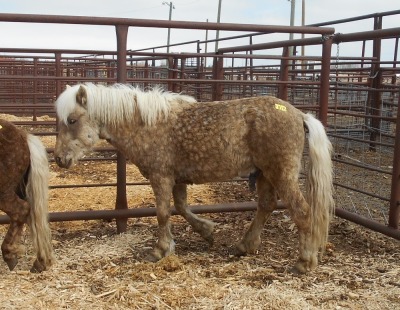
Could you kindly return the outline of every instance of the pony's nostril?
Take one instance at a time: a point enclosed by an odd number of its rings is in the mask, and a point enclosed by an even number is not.
[[[55,160],[57,164],[60,164],[61,162],[61,158],[57,156],[56,158],[55,156]]]

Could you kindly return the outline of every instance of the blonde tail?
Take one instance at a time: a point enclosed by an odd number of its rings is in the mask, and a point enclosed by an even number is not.
[[[48,220],[48,191],[49,171],[47,153],[45,148],[38,137],[28,134],[27,137],[30,154],[30,170],[26,190],[27,200],[30,205],[30,213],[28,219],[28,224],[30,228],[33,244],[33,246],[37,253],[37,258],[45,269],[53,263],[54,259],[51,238],[51,233]]]
[[[308,167],[308,173],[306,187],[306,198],[311,207],[312,213],[312,239],[315,246],[323,253],[325,249],[328,237],[330,221],[334,213],[333,186],[333,173],[331,156],[332,146],[327,136],[324,128],[321,122],[313,117],[311,114],[304,114],[304,121],[309,131],[309,155],[310,159]]]

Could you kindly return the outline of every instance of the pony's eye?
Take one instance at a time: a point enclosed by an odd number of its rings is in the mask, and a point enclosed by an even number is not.
[[[72,125],[72,124],[76,123],[76,120],[74,119],[68,119],[67,122],[68,120],[68,124]]]

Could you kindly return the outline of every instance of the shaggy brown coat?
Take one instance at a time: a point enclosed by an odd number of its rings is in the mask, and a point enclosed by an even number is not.
[[[0,119],[0,210],[4,211],[10,218],[10,226],[1,247],[3,258],[10,270],[14,269],[18,262],[18,256],[22,251],[20,240],[24,223],[28,223],[31,230],[33,244],[37,252],[37,258],[32,267],[31,272],[41,272],[51,265],[53,260],[53,254],[51,242],[50,231],[48,224],[48,167],[47,154],[39,139],[23,131],[7,121]]]

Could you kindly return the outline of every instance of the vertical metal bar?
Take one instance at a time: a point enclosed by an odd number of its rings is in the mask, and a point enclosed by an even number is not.
[[[377,38],[373,40],[373,57],[375,57],[375,61],[372,67],[371,75],[372,83],[372,87],[374,89],[370,97],[370,101],[369,103],[370,109],[369,113],[373,116],[381,116],[381,92],[379,91],[382,87],[382,73],[380,69],[381,53],[381,38]],[[369,150],[376,151],[376,144],[374,143],[377,139],[381,123],[381,119],[377,117],[373,117],[370,119],[371,125],[370,123],[371,129]],[[382,29],[382,16],[376,16],[374,22],[374,30],[378,30]]]
[[[178,62],[177,64],[176,73],[176,78],[183,79],[185,78],[186,64],[186,57],[181,57],[180,62],[181,60],[181,66],[179,71],[180,75],[179,77],[178,74]],[[182,83],[176,83],[175,86],[176,92],[182,92],[183,90]],[[176,59],[177,62],[179,61],[179,59]]]
[[[253,59],[251,56],[250,61],[250,70],[249,68],[250,74],[250,80],[253,80],[254,76],[253,77],[254,70],[253,63]],[[254,92],[253,91],[253,84],[250,84],[250,96],[253,96]],[[250,36],[250,42],[249,42],[251,46],[253,43],[253,36]],[[250,55],[253,55],[253,51],[251,49],[250,51]]]
[[[145,61],[144,72],[144,77],[145,79],[149,79],[150,75],[149,73],[149,69],[148,60]],[[144,82],[144,88],[146,89],[148,86],[148,82]]]
[[[291,7],[290,22],[290,26],[294,26],[295,22],[295,7],[296,1],[294,0],[290,0],[291,2]],[[294,56],[294,46],[290,46],[289,48],[289,52],[290,56]],[[289,39],[290,41],[293,40],[294,36],[294,34],[292,33],[289,34]]]
[[[174,79],[174,58],[172,56],[168,56],[167,61],[168,75],[168,79]],[[167,83],[168,87],[168,91],[174,92],[173,91],[173,89],[174,85],[172,81],[168,81]]]
[[[393,159],[393,166],[391,188],[391,193],[389,215],[389,226],[396,229],[399,229],[400,213],[400,160],[399,162],[400,154],[400,93],[399,93],[397,113],[396,126],[395,143]]]
[[[363,40],[362,47],[362,51],[361,58],[362,56],[360,67],[363,68],[364,68],[365,57],[366,41],[367,40]],[[360,76],[358,79],[359,82],[362,82],[363,78]]]
[[[287,82],[289,77],[289,61],[287,57],[289,56],[289,47],[284,47],[283,49],[281,62],[280,69],[280,73],[279,80]],[[279,84],[278,89],[278,98],[283,99],[281,100],[287,101],[288,99],[288,88],[287,84]]]
[[[217,23],[220,23],[221,12],[221,8],[222,0],[219,0],[218,8],[217,19]],[[219,38],[219,30],[217,30],[216,33],[215,50],[216,54],[218,52]]]
[[[55,73],[56,77],[60,77],[62,76],[61,61],[61,53],[55,53]],[[58,98],[62,91],[61,88],[61,81],[60,79],[56,79],[55,86],[55,98]],[[59,124],[58,123],[58,117],[56,120],[56,130],[58,131]]]
[[[117,47],[117,83],[126,83],[127,79],[126,68],[127,70],[126,62],[127,52],[127,36],[129,27],[125,25],[116,25]],[[117,194],[115,208],[119,210],[128,208],[126,193],[126,159],[123,154],[117,151]],[[117,233],[121,233],[126,232],[128,218],[117,218],[116,221],[117,229]]]
[[[399,38],[398,36],[395,40],[395,47],[393,61],[393,69],[396,69],[397,64],[396,66],[398,52],[399,44]],[[392,84],[393,86],[396,85],[396,80],[397,80],[395,72],[397,71],[395,70],[393,70],[392,75]]]
[[[320,88],[320,101],[318,117],[321,122],[322,122],[324,126],[327,126],[328,119],[327,118],[328,112],[329,94],[330,86],[329,77],[330,73],[331,53],[332,44],[333,40],[332,37],[324,39],[322,47],[321,75]]]
[[[223,62],[224,58],[222,57],[216,57],[215,60],[215,69],[214,67],[215,80],[222,81],[224,80],[224,73]],[[213,93],[213,100],[222,100],[223,94],[223,85],[221,82],[217,82],[213,85],[215,85],[215,90]]]
[[[196,63],[197,79],[201,79],[202,65],[202,61],[203,57],[200,56],[201,50],[200,46],[200,42],[198,39],[197,46],[197,53],[198,55],[196,59]],[[197,100],[201,99],[200,98],[200,84],[195,84],[195,91],[194,95]]]
[[[247,79],[248,81],[248,74],[249,70],[248,63],[248,58],[245,58],[245,63],[244,67],[242,80],[246,81]],[[248,88],[248,86],[245,82],[242,87],[239,86],[239,92],[241,88],[242,95],[244,97],[246,97],[247,90]],[[234,71],[234,66],[232,66],[232,74]],[[250,54],[249,53],[249,51],[246,51],[246,55]],[[232,88],[234,87],[230,87],[231,92],[232,90]],[[232,59],[234,59],[233,57]]]
[[[173,59],[172,70],[172,79],[174,80],[172,84],[172,92],[176,92],[175,93],[179,92],[178,87],[178,82],[177,84],[178,77],[179,59],[180,58],[175,58]]]
[[[224,76],[224,71],[223,73],[224,68],[223,63],[224,59],[222,57],[218,57],[218,52],[216,57],[214,57],[213,68],[213,78],[214,82],[212,86],[212,89],[211,100],[215,100],[214,101],[223,99],[222,98],[222,87],[220,82],[217,82],[217,80],[223,80]]]
[[[36,57],[34,57],[33,62],[33,77],[34,75],[33,84],[33,104],[36,105],[37,103],[37,91],[38,93],[37,85],[38,79],[37,81],[38,67],[38,58]],[[34,107],[33,112],[33,121],[37,121],[37,111]]]

